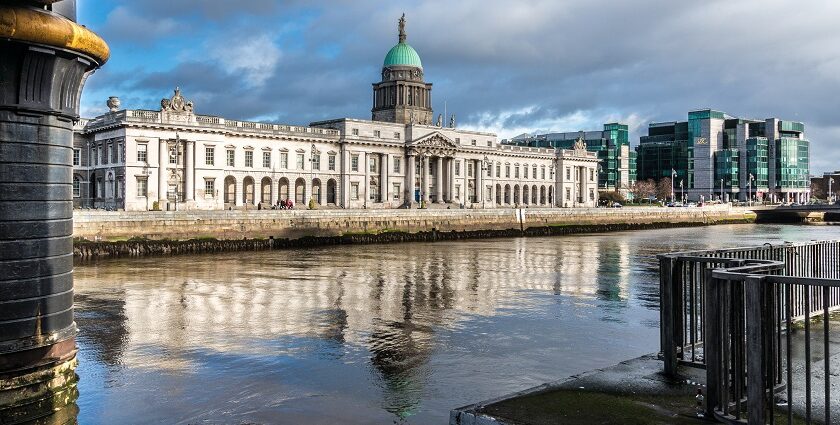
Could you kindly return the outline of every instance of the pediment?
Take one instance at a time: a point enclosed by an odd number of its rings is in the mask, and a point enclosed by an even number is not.
[[[459,145],[441,133],[435,132],[417,139],[411,143],[411,147],[424,148],[454,149],[456,149]]]

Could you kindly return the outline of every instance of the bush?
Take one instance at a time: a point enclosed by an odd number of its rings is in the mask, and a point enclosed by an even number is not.
[[[316,210],[318,207],[318,205],[314,198],[311,198],[308,203],[308,209],[311,210]]]
[[[159,211],[160,209],[159,201],[154,201],[152,204],[152,210],[155,211]]]
[[[610,192],[599,192],[599,202],[604,203],[610,204],[615,203],[625,203],[626,201],[624,197],[620,192],[616,191],[612,191]]]

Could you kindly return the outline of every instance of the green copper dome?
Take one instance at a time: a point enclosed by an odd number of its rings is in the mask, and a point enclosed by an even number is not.
[[[383,67],[398,66],[412,66],[422,69],[422,64],[419,56],[415,50],[411,46],[404,42],[400,42],[392,48],[390,50],[387,54],[384,61]]]

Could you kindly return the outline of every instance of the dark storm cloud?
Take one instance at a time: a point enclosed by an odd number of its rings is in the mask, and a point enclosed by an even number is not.
[[[193,92],[199,112],[244,119],[268,118],[297,123],[343,116],[369,118],[371,82],[376,81],[384,54],[396,41],[396,19],[406,12],[408,40],[421,55],[427,80],[434,83],[433,97],[436,114],[444,111],[457,113],[459,124],[495,130],[506,136],[529,130],[575,131],[577,125],[595,128],[607,120],[622,120],[632,124],[636,138],[650,121],[684,120],[689,109],[712,107],[737,116],[761,118],[773,116],[805,122],[808,137],[813,141],[813,171],[839,167],[840,147],[833,141],[840,136],[838,89],[840,85],[840,58],[836,53],[840,38],[835,22],[840,13],[840,2],[800,2],[794,7],[782,0],[682,2],[643,0],[628,2],[593,0],[501,2],[489,0],[384,2],[167,1],[119,2],[104,27],[126,43],[140,44],[151,37],[159,48],[166,43],[183,43],[175,64],[157,70],[149,63],[118,76],[131,82],[117,81],[104,70],[92,79],[91,86],[105,90],[95,79],[99,78],[120,89],[153,94],[153,104],[178,82]],[[134,55],[155,54],[152,46]],[[256,46],[237,51],[235,46]],[[219,44],[220,35],[230,40]]]

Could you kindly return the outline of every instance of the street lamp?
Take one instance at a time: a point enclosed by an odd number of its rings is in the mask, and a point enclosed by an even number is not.
[[[720,195],[720,200],[723,204],[724,198],[724,178],[720,179],[721,188]]]
[[[684,181],[682,178],[680,181],[681,203],[682,202],[684,205],[685,201],[684,185]]]
[[[482,172],[485,176],[487,175],[487,171],[490,167],[490,163],[489,159],[487,155],[484,155],[482,165]],[[480,194],[482,201],[482,209],[486,208],[485,207],[485,199],[486,197],[484,191],[484,187],[480,188],[478,188],[478,193]]]
[[[677,174],[677,172],[672,167],[671,180],[671,199],[672,203],[675,202],[675,189],[674,185],[675,181],[674,180]]]
[[[317,154],[317,150],[316,146],[313,142],[311,145],[311,151],[309,160],[310,164],[310,187],[314,189],[314,178],[315,172],[314,168],[315,162],[315,157]],[[310,193],[310,199],[313,199],[312,193]],[[366,208],[367,199],[365,199],[365,206]],[[367,198],[367,193],[365,193],[365,198]],[[304,196],[303,201],[306,202]],[[367,166],[367,164],[364,165]],[[309,191],[312,192],[312,190]],[[305,189],[305,184],[304,187]]]
[[[830,177],[829,180],[829,187],[828,200],[829,204],[833,204],[834,203],[834,199],[835,197],[833,192],[832,191],[832,185],[834,182],[834,181],[833,177]]]
[[[752,183],[755,178],[753,174],[751,173],[749,174],[748,189],[748,194],[747,192],[748,197],[749,205],[752,206]]]

